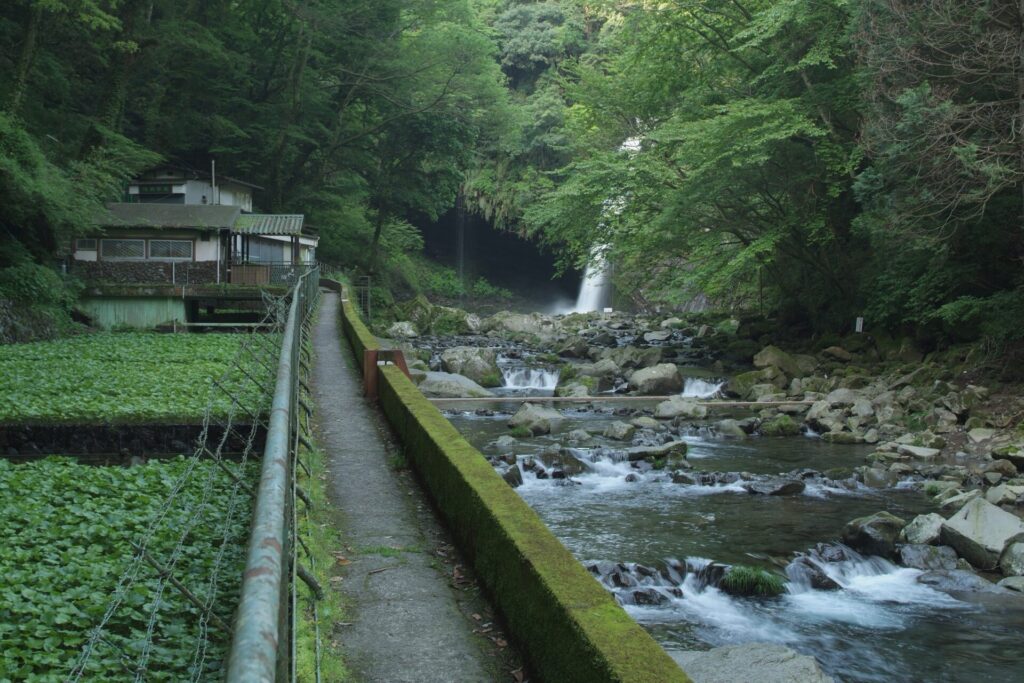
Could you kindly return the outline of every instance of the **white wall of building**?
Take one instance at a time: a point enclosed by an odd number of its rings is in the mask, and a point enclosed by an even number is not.
[[[194,257],[195,261],[217,261],[219,253],[218,246],[218,239],[216,235],[211,235],[209,238],[196,240],[194,250]]]

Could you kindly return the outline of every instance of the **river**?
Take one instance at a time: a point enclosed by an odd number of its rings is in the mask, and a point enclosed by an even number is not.
[[[797,581],[788,582],[786,594],[775,598],[736,598],[687,576],[681,587],[682,597],[672,596],[659,605],[623,605],[668,651],[700,649],[739,642],[778,642],[815,656],[829,674],[842,681],[1024,681],[1024,600],[975,592],[945,593],[918,582],[921,571],[899,567],[881,558],[861,558],[851,553],[851,559],[829,565],[829,573],[842,585],[839,590],[815,590]],[[674,559],[698,568],[706,561],[778,566],[817,544],[838,541],[846,521],[885,509],[908,520],[936,508],[925,495],[908,489],[874,489],[848,483],[843,486],[811,483],[797,496],[757,496],[746,493],[738,483],[709,486],[673,484],[662,470],[637,471],[630,464],[602,455],[600,448],[616,445],[600,437],[575,452],[589,467],[572,480],[539,479],[527,470],[518,491],[581,562],[627,563],[661,568]],[[680,435],[688,444],[687,460],[699,471],[776,474],[804,467],[822,471],[861,465],[870,447],[830,445],[809,437],[721,439],[699,426],[681,429]],[[599,435],[612,420],[628,419],[603,406],[601,411],[569,408],[557,434],[520,440],[514,450],[520,466],[531,456],[562,442],[566,433],[579,427]],[[487,456],[509,452],[494,446],[496,438],[507,433],[507,412],[492,415],[453,410],[447,416]],[[610,587],[628,604],[628,591]],[[643,579],[639,580],[661,585],[663,579]]]

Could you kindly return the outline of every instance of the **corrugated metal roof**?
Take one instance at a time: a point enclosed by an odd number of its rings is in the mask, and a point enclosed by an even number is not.
[[[237,218],[233,229],[234,233],[253,235],[289,236],[301,235],[304,221],[304,214],[242,214]]]
[[[108,226],[113,227],[189,228],[214,229],[230,229],[235,225],[241,213],[240,207],[219,205],[196,205],[149,203],[114,203],[107,205],[110,215]]]

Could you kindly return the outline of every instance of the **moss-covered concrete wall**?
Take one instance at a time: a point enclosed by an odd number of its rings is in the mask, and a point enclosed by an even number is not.
[[[350,298],[348,288],[341,286],[341,309],[343,330],[352,348],[359,366],[361,367],[364,352],[368,349],[376,349],[380,348],[376,338],[369,330],[362,321],[355,305]]]
[[[501,479],[479,451],[473,448],[397,367],[381,367],[380,402],[386,416],[404,444],[407,458],[412,462],[460,545],[493,599],[536,674],[543,680],[561,683],[590,683],[606,681],[658,683],[684,682],[689,680],[672,659],[614,600],[551,533],[533,510]],[[350,304],[342,307],[343,329],[359,359],[364,349],[376,347],[376,342]]]

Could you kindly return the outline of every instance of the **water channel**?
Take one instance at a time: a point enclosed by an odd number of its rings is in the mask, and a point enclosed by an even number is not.
[[[881,558],[864,558],[849,552],[846,560],[829,564],[827,571],[842,587],[838,590],[816,590],[800,580],[787,582],[787,593],[778,598],[735,598],[688,573],[672,594],[662,578],[632,571],[633,577],[670,597],[659,604],[634,604],[627,590],[610,586],[628,611],[670,652],[746,642],[777,642],[815,656],[829,674],[842,681],[1024,681],[1024,599],[981,592],[940,591],[919,581],[922,571],[899,567]],[[751,496],[737,483],[704,486],[673,484],[664,470],[636,470],[630,463],[607,455],[616,444],[600,438],[573,451],[588,467],[571,480],[540,479],[528,470],[518,491],[582,563],[623,563],[623,569],[633,571],[632,562],[666,573],[665,566],[689,565],[691,572],[710,561],[782,567],[798,552],[838,540],[846,521],[884,509],[907,519],[936,508],[924,494],[907,489],[872,489],[858,484],[811,480],[802,494],[794,496]],[[696,471],[774,474],[805,468],[823,471],[862,465],[870,447],[830,445],[811,437],[723,439],[699,425],[681,428],[675,436],[688,442],[687,458]],[[599,409],[563,406],[566,418],[555,434],[520,440],[514,450],[520,467],[527,459],[564,442],[567,432],[581,428],[598,435],[613,420],[629,419],[613,413],[619,406],[602,404]],[[494,412],[452,409],[446,413],[455,426],[487,456],[509,451],[495,446],[497,438],[508,433],[506,422],[515,405],[494,404]]]

